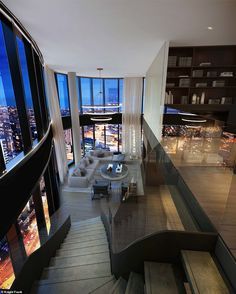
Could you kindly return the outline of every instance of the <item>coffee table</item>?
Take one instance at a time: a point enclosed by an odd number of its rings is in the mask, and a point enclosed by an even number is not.
[[[111,180],[120,180],[124,178],[128,175],[128,169],[127,165],[123,164],[122,163],[122,168],[121,172],[116,172],[117,167],[119,163],[111,162],[113,163],[108,163],[101,166],[101,176],[106,179]],[[111,166],[112,165],[111,171],[107,170],[108,166]]]

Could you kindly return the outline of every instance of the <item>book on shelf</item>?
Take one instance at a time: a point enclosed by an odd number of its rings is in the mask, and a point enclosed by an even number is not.
[[[194,70],[192,73],[192,77],[203,77],[203,75],[204,71],[202,70]]]
[[[165,104],[173,104],[174,97],[173,96],[172,92],[170,91],[167,93],[166,91],[165,96]]]
[[[214,80],[212,83],[212,87],[224,87],[225,85],[225,81],[223,80]]]
[[[233,72],[221,72],[220,75],[220,77],[233,77],[234,76]]]
[[[232,97],[222,97],[221,100],[221,104],[232,104]]]
[[[188,104],[188,96],[181,96],[181,104]]]
[[[211,62],[203,62],[198,65],[203,67],[206,66],[211,66]]]
[[[192,61],[192,57],[179,57],[178,65],[181,67],[191,67]]]
[[[208,71],[207,73],[207,77],[217,77],[217,71]]]
[[[175,87],[175,83],[166,83],[166,87],[168,88]]]
[[[215,99],[212,98],[208,100],[208,104],[220,104],[221,100],[222,99],[214,98]]]
[[[200,83],[196,83],[195,86],[196,88],[200,87],[204,87],[202,88],[207,87],[207,83],[202,83],[204,82]]]
[[[188,78],[181,78],[179,81],[179,87],[189,87],[190,85],[190,79]]]
[[[168,67],[176,67],[177,63],[177,56],[169,56],[168,61]]]

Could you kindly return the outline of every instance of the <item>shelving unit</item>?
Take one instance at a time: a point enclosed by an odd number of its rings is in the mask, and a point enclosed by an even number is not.
[[[236,46],[203,46],[199,47],[170,47],[169,52],[166,86],[166,93],[168,94],[165,102],[166,106],[181,109],[188,109],[189,111],[204,112],[204,108],[208,112],[210,111],[225,112],[230,110],[230,106],[236,103]],[[222,77],[222,73],[226,73],[228,71],[228,75]],[[192,99],[194,95],[196,99]]]

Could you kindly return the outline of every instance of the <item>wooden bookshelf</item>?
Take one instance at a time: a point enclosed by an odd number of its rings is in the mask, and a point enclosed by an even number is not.
[[[173,95],[172,99],[166,99],[165,104],[169,107],[187,109],[190,111],[198,112],[211,111],[229,111],[231,105],[236,103],[236,46],[201,46],[197,47],[169,47],[169,54],[166,85],[166,92]],[[196,104],[192,104],[194,93],[197,98]],[[200,104],[202,93],[204,93],[204,104]],[[227,99],[222,99],[223,96]]]

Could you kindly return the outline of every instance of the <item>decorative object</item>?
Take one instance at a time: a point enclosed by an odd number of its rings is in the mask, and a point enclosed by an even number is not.
[[[205,102],[205,92],[202,92],[200,102],[200,104],[204,104]]]
[[[192,104],[196,104],[197,99],[197,95],[195,94],[193,94],[192,99]]]

